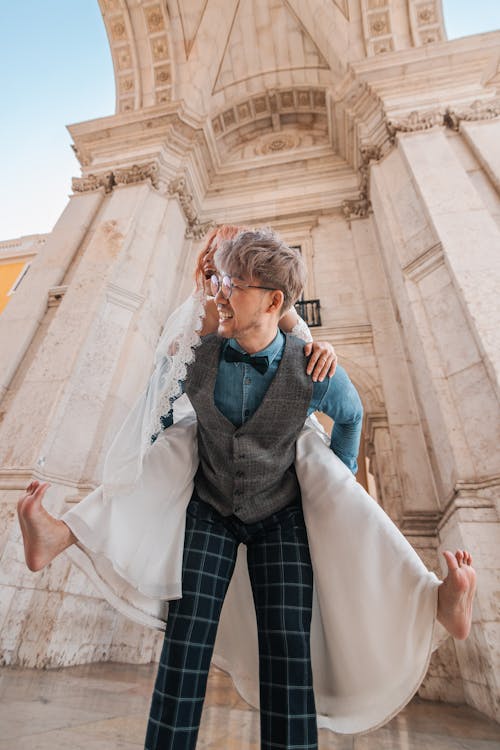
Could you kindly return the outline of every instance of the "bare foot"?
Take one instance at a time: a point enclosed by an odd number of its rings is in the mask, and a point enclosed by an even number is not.
[[[49,563],[61,552],[77,540],[66,524],[50,515],[44,508],[41,501],[50,483],[41,483],[35,480],[27,488],[26,492],[19,500],[17,506],[18,515],[23,538],[26,562],[29,569],[33,571],[38,571],[42,569]]]
[[[471,555],[465,550],[457,550],[454,556],[450,551],[443,552],[448,568],[448,574],[438,589],[438,602],[437,619],[448,631],[455,638],[461,640],[466,639],[470,631],[472,618],[472,608],[476,585],[476,574],[473,568]]]

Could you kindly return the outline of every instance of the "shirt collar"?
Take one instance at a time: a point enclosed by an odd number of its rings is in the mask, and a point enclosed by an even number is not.
[[[279,330],[271,343],[267,347],[260,351],[254,353],[249,356],[267,356],[270,365],[276,357],[281,353],[284,347],[285,339],[284,334]],[[235,339],[230,339],[226,341],[225,346],[230,345],[239,352],[246,353],[245,351],[238,343]]]

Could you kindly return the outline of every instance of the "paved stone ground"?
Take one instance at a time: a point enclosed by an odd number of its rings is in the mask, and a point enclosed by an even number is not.
[[[3,668],[0,672],[0,750],[142,750],[155,665],[141,666],[105,663],[47,671]],[[385,727],[367,735],[355,737],[343,737],[321,730],[320,735],[320,750],[500,750],[500,726],[467,706],[453,706],[415,700]],[[197,750],[259,750],[259,715],[240,699],[227,675],[216,669],[212,669]]]

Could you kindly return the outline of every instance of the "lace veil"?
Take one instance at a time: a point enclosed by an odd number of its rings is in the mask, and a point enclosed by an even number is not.
[[[202,290],[197,289],[170,316],[165,325],[155,353],[154,368],[146,389],[134,405],[114,439],[105,458],[103,473],[103,484],[104,496],[108,498],[117,494],[130,492],[142,474],[145,455],[152,445],[152,438],[162,430],[161,417],[170,411],[172,403],[180,394],[180,382],[186,378],[187,365],[194,360],[194,351],[200,342],[200,332],[205,312],[205,297]]]

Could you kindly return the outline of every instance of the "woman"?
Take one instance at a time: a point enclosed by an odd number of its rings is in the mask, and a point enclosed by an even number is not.
[[[301,486],[316,591],[311,640],[318,724],[343,733],[363,732],[385,722],[409,700],[425,674],[431,651],[438,595],[451,589],[427,570],[401,534],[322,439],[316,427],[307,425],[297,443],[297,473]],[[195,293],[169,318],[158,346],[156,364],[146,392],[137,403],[111,447],[105,463],[103,484],[58,522],[44,513],[45,528],[39,523],[38,535],[47,538],[66,527],[66,538],[51,546],[58,552],[65,548],[72,559],[85,569],[108,600],[121,611],[142,623],[161,627],[167,615],[167,601],[181,596],[181,572],[185,510],[192,493],[193,477],[197,467],[196,426],[193,413],[186,409],[168,429],[162,431],[162,416],[168,413],[202,332],[211,330],[206,294],[199,284]],[[231,673],[239,690],[248,701],[257,705],[255,624],[250,604],[251,596],[244,563],[244,547],[224,607],[214,661]],[[40,570],[55,554],[30,558],[30,514],[43,514],[39,502],[47,486],[34,482],[20,501],[20,518],[30,567]],[[461,578],[472,573],[469,554],[459,552],[448,565],[460,569]],[[204,279],[210,274],[213,248],[211,243],[198,264]],[[469,607],[473,592],[469,586]]]

